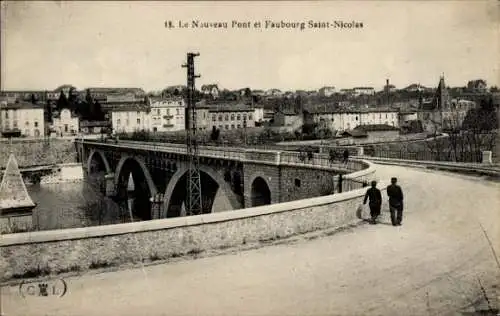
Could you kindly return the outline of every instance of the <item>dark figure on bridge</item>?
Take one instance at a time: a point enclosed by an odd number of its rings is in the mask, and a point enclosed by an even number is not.
[[[346,148],[346,150],[344,150],[343,155],[343,163],[347,164],[349,156],[349,152]]]
[[[376,220],[379,215],[380,215],[382,199],[381,192],[377,187],[376,189],[377,182],[372,180],[371,184],[371,188],[367,190],[364,200],[363,204],[367,204],[366,203],[369,198],[369,203],[371,219],[371,224],[376,224]]]
[[[387,187],[387,193],[389,197],[389,202],[391,217],[391,221],[393,226],[400,226],[402,221],[403,205],[403,194],[402,190],[400,186],[396,184],[398,179],[394,177],[390,179],[392,184]]]

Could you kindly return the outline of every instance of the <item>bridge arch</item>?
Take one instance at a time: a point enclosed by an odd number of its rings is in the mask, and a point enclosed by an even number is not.
[[[93,171],[93,167],[96,166],[101,166],[105,168],[106,173],[108,173],[112,172],[110,165],[107,159],[102,151],[93,149],[90,154],[87,160],[87,172],[91,173]]]
[[[253,207],[271,204],[271,192],[269,186],[263,176],[258,175],[253,178],[251,182],[251,207]]]
[[[225,194],[221,196],[224,204],[229,206],[233,209],[239,209],[243,206],[238,201],[238,197],[232,190],[230,185],[225,181],[223,176],[212,167],[204,165],[200,165],[200,169],[202,178],[202,192],[204,187],[204,177],[210,181],[213,187],[214,183],[217,187],[213,190],[212,194],[216,194],[221,190]],[[183,163],[172,177],[169,182],[165,190],[162,214],[162,218],[179,216],[177,215],[172,215],[169,211],[173,203],[176,198],[177,192],[182,190],[179,186],[184,184],[188,169],[188,163]]]
[[[157,189],[152,177],[143,159],[139,157],[130,155],[124,155],[120,160],[117,166],[114,176],[114,183],[116,184],[117,196],[121,202],[125,202],[130,198],[134,197],[133,215],[143,220],[147,220],[151,219],[151,207],[149,199],[157,193]],[[129,196],[128,187],[128,182],[131,174],[134,184],[134,190],[132,194],[134,196]]]

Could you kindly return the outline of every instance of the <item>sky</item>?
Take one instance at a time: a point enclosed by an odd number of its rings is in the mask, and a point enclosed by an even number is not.
[[[370,86],[380,89],[387,79],[399,89],[416,82],[433,88],[443,73],[448,86],[465,86],[468,80],[483,78],[490,86],[499,85],[500,13],[499,1],[394,1],[224,2],[67,2],[61,1],[39,2],[2,2],[1,31],[1,90],[52,90],[63,84],[71,84],[80,89],[88,87],[140,87],[147,91],[160,90],[171,85],[186,84],[186,70],[180,66],[186,61],[186,52],[197,52],[201,55],[195,59],[196,72],[202,76],[196,80],[197,86],[214,83],[223,88],[234,89],[249,87],[253,89],[310,90],[328,86],[343,88]],[[308,28],[308,21],[337,21],[363,23],[363,28]],[[294,28],[282,29],[258,27],[254,23],[267,21],[306,22],[304,30]],[[177,28],[179,21],[190,25],[196,20],[203,22],[228,22],[228,29]],[[251,28],[231,28],[232,21],[250,22]],[[165,21],[172,21],[175,28],[165,28]]]

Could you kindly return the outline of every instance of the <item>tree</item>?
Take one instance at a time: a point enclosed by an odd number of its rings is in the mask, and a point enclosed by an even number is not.
[[[68,98],[67,100],[66,96],[62,90],[60,93],[60,94],[59,98],[56,104],[56,107],[58,111],[60,111],[65,108],[68,108]]]
[[[34,94],[32,92],[31,97],[31,102],[32,104],[36,104],[37,102],[37,100]]]
[[[47,100],[44,107],[45,107],[44,112],[46,116],[46,122],[52,123],[52,114],[53,116],[52,106],[51,102]]]
[[[73,87],[72,86],[69,90],[68,95],[68,105],[69,109],[73,111],[77,110],[78,97],[77,94],[76,89]]]
[[[90,110],[90,119],[96,121],[100,121],[104,120],[104,114],[102,110],[102,107],[99,101],[97,100],[91,105]]]

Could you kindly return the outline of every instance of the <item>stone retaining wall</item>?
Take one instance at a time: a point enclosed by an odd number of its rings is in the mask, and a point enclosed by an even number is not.
[[[359,189],[345,193],[246,209],[195,216],[132,223],[83,228],[35,232],[3,235],[0,244],[1,253],[0,266],[2,282],[17,278],[21,278],[72,271],[83,271],[98,267],[118,266],[141,262],[148,262],[204,252],[209,250],[233,247],[243,244],[276,239],[323,229],[342,227],[359,221],[356,216],[356,210],[363,198],[366,189]],[[380,188],[386,187],[381,183]]]

